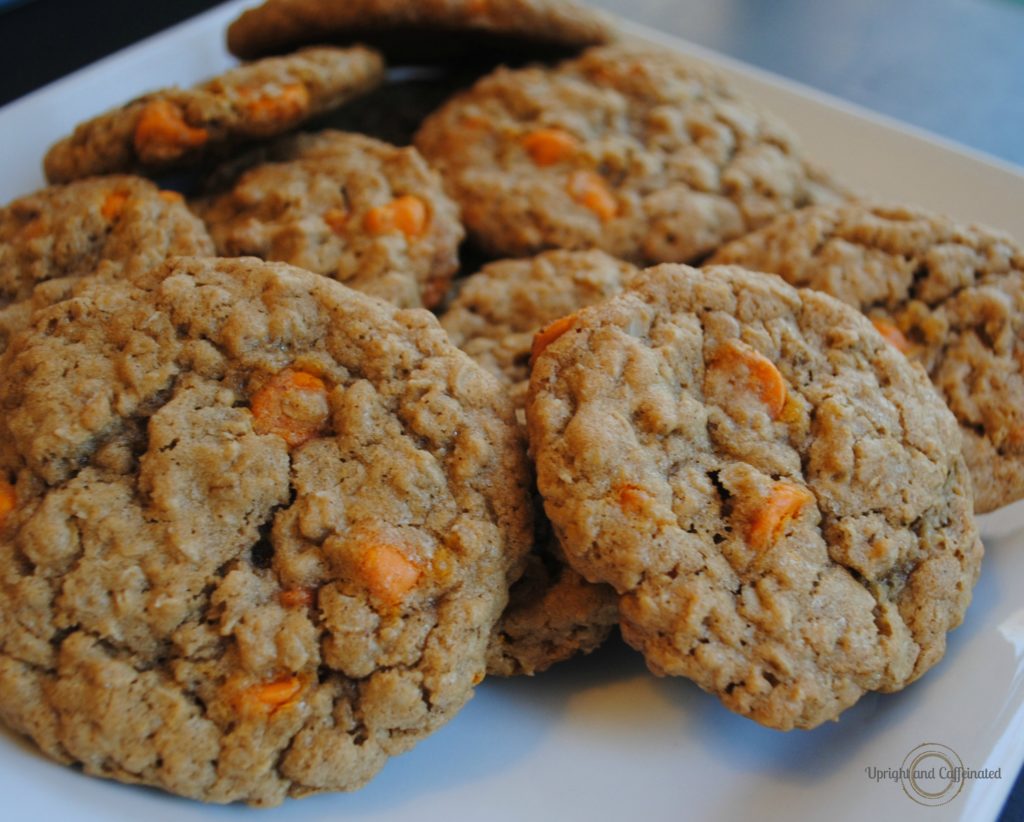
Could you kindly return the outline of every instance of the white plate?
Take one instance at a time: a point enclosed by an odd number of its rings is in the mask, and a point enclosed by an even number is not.
[[[617,642],[590,658],[568,663],[532,680],[487,680],[469,706],[448,726],[391,764],[359,794],[319,796],[259,814],[260,820],[398,820],[643,819],[867,819],[994,820],[1024,758],[1024,503],[983,519],[987,558],[965,625],[951,635],[947,658],[921,681],[897,695],[869,695],[834,724],[810,732],[776,733],[732,714],[686,681],[654,679],[634,654]],[[637,29],[635,33],[659,40],[733,74],[750,96],[787,118],[816,156],[860,189],[995,225],[1024,239],[1024,176],[1020,171],[679,41]],[[126,50],[0,110],[0,202],[42,185],[39,167],[42,150],[76,122],[143,91],[168,84],[193,82],[229,66],[221,33],[245,2],[231,3]],[[4,819],[187,820],[239,818],[253,813],[242,807],[213,807],[86,777],[46,761],[24,744],[0,732],[0,790]],[[956,750],[966,768],[1001,768],[1001,779],[969,779],[958,797],[941,807],[921,808],[893,781],[872,782],[867,769],[896,768],[921,743],[939,743]]]

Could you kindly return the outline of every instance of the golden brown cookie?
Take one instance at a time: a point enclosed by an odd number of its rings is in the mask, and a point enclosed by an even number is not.
[[[561,57],[615,38],[608,18],[573,0],[266,0],[262,5],[244,12],[227,30],[227,46],[233,54],[246,59],[289,51],[310,43],[365,43],[381,50],[392,64],[449,64],[481,59],[492,64],[504,61]]]
[[[213,177],[228,181],[226,191],[193,204],[206,223],[221,256],[251,256],[290,263],[336,279],[348,286],[404,307],[433,307],[441,301],[458,266],[458,247],[464,236],[457,207],[445,193],[440,179],[413,147],[399,148],[363,135],[326,131],[288,138],[258,153],[265,160],[232,177],[237,160]]]
[[[784,125],[741,98],[725,79],[677,54],[649,46],[626,44],[595,48],[554,68],[499,69],[450,101],[423,123],[415,143],[442,175],[461,209],[469,233],[484,250],[497,256],[525,256],[550,248],[597,248],[632,262],[686,262],[700,259],[724,243],[794,208],[843,196],[805,159],[796,139]]]
[[[0,408],[0,718],[52,757],[95,775],[149,785],[205,801],[274,805],[289,796],[359,788],[386,762],[453,717],[483,677],[488,639],[524,559],[531,533],[528,471],[518,428],[495,380],[452,345],[429,312],[397,310],[308,271],[255,260],[178,258],[142,275],[83,284],[75,297],[41,312],[37,331],[21,335],[5,355]]]
[[[5,349],[11,336],[26,326],[33,311],[64,298],[77,278],[99,272],[112,276],[149,267],[172,255],[213,255],[213,244],[201,221],[188,211],[181,196],[174,191],[162,191],[147,180],[125,174],[81,180],[67,185],[52,186],[17,199],[0,209],[0,353]]]
[[[989,511],[1024,497],[1024,249],[1010,237],[981,226],[966,225],[916,207],[852,203],[842,206],[804,210],[783,218],[719,251],[714,260],[778,274],[793,285],[821,290],[867,313],[884,336],[907,356],[924,367],[959,422],[966,460],[971,473],[977,513]]]
[[[620,593],[620,624],[625,640],[643,652],[654,673],[687,676],[732,709],[772,728],[809,728],[837,716],[868,691],[899,691],[935,665],[944,654],[947,633],[962,622],[983,555],[956,421],[923,373],[889,345],[861,313],[820,292],[794,289],[775,277],[732,267],[696,269],[666,264],[642,273],[622,295],[577,313],[543,349],[533,367],[526,415],[544,505],[570,562],[589,578],[607,581]]]
[[[344,49],[316,47],[285,56],[242,65],[191,89],[171,88],[150,93],[77,126],[72,134],[52,146],[44,159],[44,169],[49,182],[64,182],[90,175],[129,171],[150,174],[197,163],[205,158],[219,156],[241,143],[276,136],[377,86],[383,80],[384,66],[380,54],[364,47]]]

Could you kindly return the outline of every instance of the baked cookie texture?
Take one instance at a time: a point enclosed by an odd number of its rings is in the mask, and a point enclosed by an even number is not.
[[[464,236],[457,206],[445,193],[440,178],[413,147],[399,148],[366,136],[330,130],[287,138],[257,155],[265,159],[232,179],[231,167],[213,175],[229,179],[227,190],[192,204],[205,221],[221,256],[252,256],[290,263],[333,278],[348,286],[404,307],[433,307],[441,301],[458,266],[458,247]]]
[[[978,513],[987,512],[1024,497],[1024,249],[1007,235],[983,227],[957,223],[952,219],[910,206],[853,203],[841,206],[810,209],[780,218],[769,226],[720,250],[714,260],[775,273],[794,285],[821,290],[865,312],[893,345],[924,367],[959,423]]]
[[[433,317],[421,310],[400,311],[307,271],[254,260],[178,258],[148,273],[112,283],[83,283],[76,297],[43,311],[37,332],[19,336],[4,356],[0,430],[0,690],[0,718],[58,761],[78,764],[90,774],[152,785],[204,801],[274,805],[288,796],[357,788],[385,763],[454,715],[483,676],[488,637],[506,602],[509,581],[520,574],[531,534],[528,470],[518,428],[494,379],[451,345]]]
[[[837,716],[867,691],[898,691],[935,665],[944,653],[947,632],[961,623],[984,551],[973,518],[970,485],[956,422],[924,375],[883,339],[864,316],[821,292],[793,289],[777,278],[727,266],[698,270],[667,264],[644,272],[623,295],[577,313],[575,321],[544,349],[534,364],[527,412],[530,440],[546,510],[571,563],[588,578],[606,580],[620,593],[620,624],[626,641],[643,652],[654,673],[687,676],[731,709],[775,729],[810,728]]]
[[[566,56],[587,47],[608,42],[616,37],[608,17],[573,0],[379,0],[267,0],[262,5],[246,11],[228,27],[227,48],[237,56],[244,59],[285,52],[309,43],[365,43],[382,50],[393,64],[446,64],[477,58],[492,62]]]
[[[522,416],[529,379],[530,358],[534,337],[542,328],[564,316],[620,292],[638,270],[599,251],[569,251],[555,250],[527,259],[496,261],[469,277],[440,321],[454,343],[507,385],[513,407]],[[570,567],[542,511],[535,518],[534,550],[525,574],[511,589],[509,606],[493,632],[488,661],[488,673],[506,676],[538,673],[577,654],[591,652],[602,644],[618,622],[615,591],[606,585],[589,583]]]
[[[498,256],[525,256],[550,248],[598,248],[630,262],[686,262],[700,259],[725,242],[800,206],[843,198],[844,190],[807,162],[788,127],[744,101],[723,78],[670,52],[636,44],[617,44],[593,49],[554,68],[499,69],[428,117],[414,143],[440,172],[461,208],[470,235],[487,251]]]
[[[213,255],[213,244],[202,222],[189,211],[179,193],[161,190],[148,180],[128,175],[115,175],[78,181],[67,185],[52,186],[14,200],[0,210],[0,353],[5,349],[11,336],[28,325],[32,312],[64,298],[76,279],[99,272],[107,276],[149,268],[171,255]]]
[[[191,89],[170,88],[150,93],[77,126],[72,134],[51,146],[44,159],[44,169],[49,182],[65,182],[85,176],[128,171],[151,174],[198,163],[206,158],[220,156],[241,143],[276,136],[373,89],[384,79],[384,63],[378,52],[359,46],[346,49],[313,47],[285,56],[242,65]]]

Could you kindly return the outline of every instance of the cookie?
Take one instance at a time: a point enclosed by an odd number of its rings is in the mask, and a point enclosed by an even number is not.
[[[572,252],[555,250],[530,259],[495,261],[468,279],[440,321],[454,343],[507,385],[513,407],[522,415],[529,378],[529,363],[534,335],[545,326],[574,311],[620,292],[636,269],[599,251]],[[542,513],[535,518],[535,547],[528,570],[512,589],[510,603],[500,622],[495,626],[488,658],[488,673],[506,676],[538,673],[579,653],[591,653],[605,640],[617,622],[616,596],[607,585],[592,585],[569,566]]]
[[[483,677],[488,637],[506,602],[509,581],[521,572],[531,531],[528,473],[519,431],[495,380],[452,345],[429,312],[401,311],[310,272],[255,260],[176,258],[144,275],[82,287],[76,297],[41,312],[35,333],[21,335],[5,354],[0,418],[0,718],[54,758],[96,775],[150,785],[205,801],[274,805],[287,797],[360,787],[385,763],[452,717]]]
[[[458,247],[464,236],[457,208],[444,191],[440,179],[413,147],[399,148],[362,135],[328,131],[286,139],[265,153],[271,161],[247,169],[225,192],[193,204],[206,223],[222,256],[254,256],[267,260],[287,262],[336,279],[353,288],[405,307],[432,307],[441,301],[458,266]]]
[[[821,290],[865,312],[891,343],[924,367],[958,421],[974,489],[976,513],[987,512],[1024,497],[1024,249],[1010,237],[980,226],[966,225],[912,206],[852,204],[837,207],[808,209],[780,219],[769,226],[720,250],[715,260],[779,274],[793,285]]]
[[[228,27],[227,42],[229,51],[244,59],[288,51],[308,43],[365,43],[381,50],[392,64],[453,64],[482,60],[492,64],[504,61],[564,57],[592,45],[614,40],[614,31],[607,17],[572,0],[376,0],[267,0],[262,5],[246,11]]]
[[[108,274],[145,269],[172,255],[213,255],[213,244],[201,221],[188,211],[181,196],[171,191],[162,191],[145,179],[125,175],[86,179],[67,185],[50,187],[20,198],[0,209],[0,353],[5,349],[11,336],[27,325],[32,312],[65,297],[73,281],[102,269]]]
[[[784,125],[744,101],[722,77],[671,52],[645,46],[626,44],[595,48],[553,69],[536,66],[518,70],[498,69],[429,117],[416,136],[416,146],[441,173],[462,210],[467,229],[478,244],[495,256],[526,256],[548,248],[598,248],[629,262],[686,262],[700,259],[724,243],[794,208],[843,196],[820,171],[807,163],[794,137]]]
[[[202,159],[222,154],[241,143],[276,136],[377,86],[383,80],[384,66],[379,53],[363,47],[344,49],[319,47],[238,67],[191,89],[170,88],[150,93],[77,126],[73,133],[50,148],[44,159],[44,169],[49,182],[64,182],[90,175],[129,171],[150,174],[199,163]]]
[[[947,633],[962,621],[984,552],[973,517],[970,484],[955,420],[922,372],[888,344],[861,313],[820,292],[793,289],[778,278],[731,267],[696,269],[666,264],[641,274],[626,293],[578,313],[558,337],[551,336],[533,366],[527,415],[540,492],[568,559],[589,578],[607,581],[619,591],[620,626],[626,641],[643,652],[654,673],[687,676],[730,708],[773,729],[809,728],[836,717],[867,691],[898,691],[933,667],[944,654]]]

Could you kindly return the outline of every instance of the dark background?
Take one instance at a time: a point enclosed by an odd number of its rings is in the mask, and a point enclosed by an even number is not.
[[[218,4],[209,0],[95,0],[88,2],[80,0],[0,0],[0,104],[8,102],[117,50]],[[1024,777],[1018,779],[1013,791],[1000,817],[1000,822],[1024,822]],[[1024,86],[1024,78],[1018,77],[1016,81]],[[1024,41],[1019,46],[1024,53]]]

